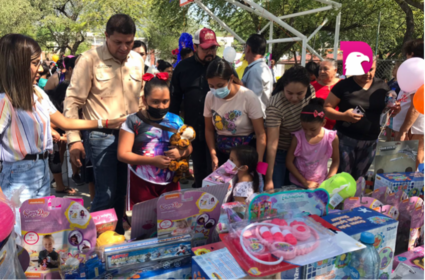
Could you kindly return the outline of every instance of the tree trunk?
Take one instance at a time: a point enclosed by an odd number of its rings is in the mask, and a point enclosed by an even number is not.
[[[414,21],[413,13],[409,5],[403,0],[395,0],[395,1],[400,7],[403,11],[405,13],[406,27],[405,33],[403,41],[403,45],[408,41],[412,40],[413,38],[415,28]]]

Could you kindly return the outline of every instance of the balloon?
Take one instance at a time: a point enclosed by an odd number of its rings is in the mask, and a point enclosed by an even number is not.
[[[223,52],[223,56],[226,61],[230,63],[233,63],[236,57],[236,50],[232,47],[226,47]]]
[[[424,114],[424,85],[422,85],[416,92],[413,98],[413,104],[416,110],[422,114]]]
[[[6,239],[12,231],[14,227],[15,221],[15,216],[10,206],[4,202],[0,201],[0,224],[2,228],[0,231],[0,242]]]
[[[52,60],[56,63],[59,59],[59,56],[55,54],[55,55],[52,56]]]
[[[397,72],[397,79],[400,89],[408,93],[414,92],[418,90],[424,83],[425,61],[421,58],[416,57],[408,59],[401,64]]]
[[[329,200],[332,201],[332,196],[339,195],[343,200],[354,196],[356,192],[357,184],[353,177],[348,173],[344,172],[337,174],[330,178],[326,180],[321,184],[319,188],[326,190],[329,194],[331,199]],[[330,203],[328,208],[335,209]]]

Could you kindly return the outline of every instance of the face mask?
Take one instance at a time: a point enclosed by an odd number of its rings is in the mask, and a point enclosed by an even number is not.
[[[218,89],[210,89],[214,96],[215,96],[222,99],[227,97],[230,93],[230,88],[229,90],[228,86],[223,87]]]
[[[225,172],[228,174],[237,174],[239,170],[239,169],[230,159],[224,164]]]
[[[147,111],[151,117],[155,118],[157,119],[162,118],[169,112],[169,108],[160,109],[158,108],[154,108],[150,106],[148,106]]]
[[[40,78],[38,82],[38,86],[43,89],[44,89],[45,85],[46,85],[48,80],[43,78]]]

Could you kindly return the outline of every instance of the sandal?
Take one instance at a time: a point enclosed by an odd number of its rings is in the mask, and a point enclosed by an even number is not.
[[[74,191],[76,190],[69,187],[65,188],[65,189],[60,191],[56,190],[56,193],[59,194],[64,194],[71,195],[71,196],[76,194],[78,192]]]

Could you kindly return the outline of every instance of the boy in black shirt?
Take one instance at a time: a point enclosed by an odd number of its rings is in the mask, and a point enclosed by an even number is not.
[[[58,268],[59,266],[59,253],[55,252],[53,247],[54,243],[54,239],[52,235],[45,235],[42,242],[45,249],[45,250],[40,251],[38,261],[40,267],[43,267],[43,260],[47,258],[47,268]]]

